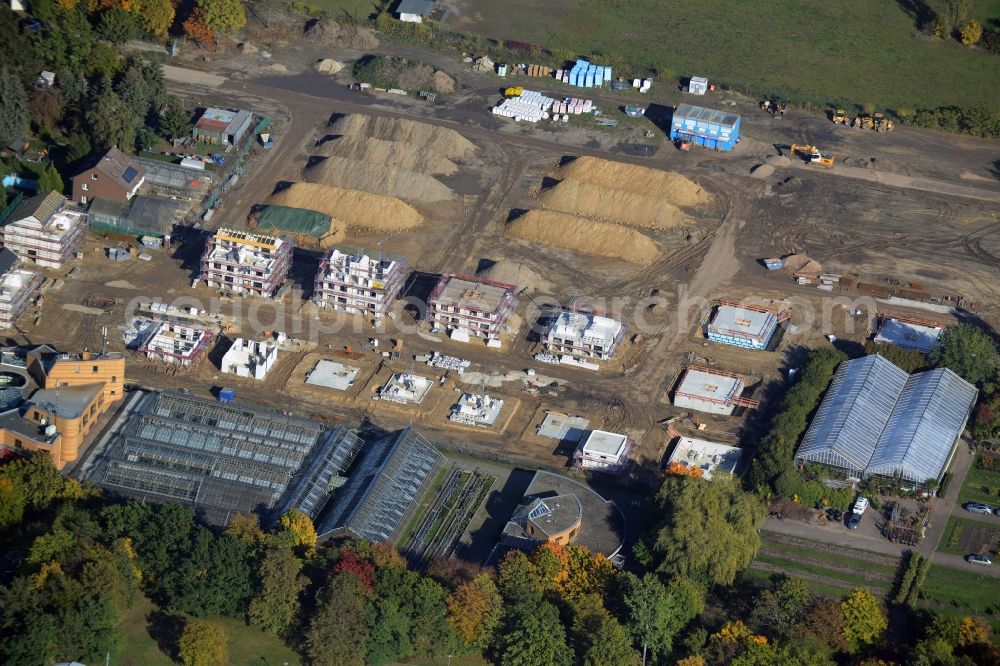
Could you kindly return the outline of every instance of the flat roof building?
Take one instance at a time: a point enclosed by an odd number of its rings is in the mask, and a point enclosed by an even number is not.
[[[240,295],[271,297],[277,293],[291,266],[292,254],[292,242],[287,239],[222,228],[209,239],[202,257],[200,278],[210,287],[222,289]]]
[[[596,471],[612,474],[620,474],[627,468],[630,452],[633,446],[633,439],[626,434],[613,433],[601,430],[590,430],[580,442],[574,456],[574,465],[585,470]]]
[[[685,370],[682,378],[675,392],[674,406],[720,415],[731,415],[737,407],[756,408],[759,402],[741,397],[744,387],[744,381],[735,374],[720,370],[690,365]]]
[[[610,559],[619,553],[625,537],[625,522],[623,514],[613,501],[607,500],[588,486],[570,478],[544,471],[536,471],[519,505],[502,531],[500,541],[503,545],[531,552],[544,543],[551,542],[563,545],[571,543],[587,547],[592,553],[599,553]]]
[[[193,128],[193,137],[200,142],[213,144],[236,145],[249,128],[252,120],[252,112],[245,110],[231,110],[209,107],[204,110]]]
[[[504,400],[484,394],[464,393],[457,403],[453,405],[449,419],[454,422],[488,428],[494,425],[504,406]]]
[[[72,257],[84,239],[87,228],[87,217],[85,213],[68,209],[66,198],[55,191],[31,197],[20,204],[0,229],[0,243],[15,254],[24,262],[29,262],[41,267],[58,269],[65,265]]]
[[[446,272],[439,280],[428,300],[427,318],[435,329],[459,330],[468,335],[482,336],[498,339],[504,325],[517,303],[516,294],[518,289],[516,285],[470,276],[461,276]]]
[[[601,360],[607,360],[611,358],[624,335],[625,328],[622,323],[614,319],[600,314],[579,310],[565,309],[554,319],[542,338],[543,345],[548,352],[556,354],[562,353],[577,357]]]
[[[252,378],[256,380],[263,380],[276,361],[278,353],[277,345],[272,340],[256,341],[237,338],[221,359],[221,372],[236,375],[243,378]]]
[[[750,349],[762,350],[766,349],[780,322],[788,319],[788,312],[777,312],[761,307],[724,302],[718,305],[707,328],[707,338],[712,341]]]
[[[924,353],[928,353],[940,345],[940,338],[946,328],[944,325],[909,318],[894,316],[881,316],[879,328],[874,340],[879,343],[890,344],[906,349],[914,349]]]
[[[681,466],[694,475],[710,480],[714,473],[721,472],[734,474],[742,456],[742,450],[738,447],[682,436],[678,440],[672,453],[667,462],[668,471],[676,465]]]
[[[674,111],[671,122],[670,137],[671,141],[687,141],[695,145],[718,150],[731,151],[739,140],[741,117],[737,114],[714,110],[687,104],[679,104]]]
[[[316,277],[313,301],[321,307],[354,314],[363,314],[377,319],[384,316],[401,289],[406,275],[406,262],[400,258],[380,255],[376,258],[363,253],[349,253],[333,248],[324,257]]]
[[[321,539],[344,536],[394,544],[401,534],[446,462],[445,457],[411,426],[381,438],[366,447],[351,469],[347,471],[347,480],[336,493],[329,509],[317,523],[317,531]]]
[[[577,443],[587,434],[589,426],[589,420],[583,417],[572,416],[559,412],[547,411],[537,429],[537,436],[558,440],[562,442]]]
[[[0,329],[12,327],[32,303],[38,298],[43,280],[42,276],[35,271],[18,267],[19,259],[9,248],[1,248],[0,253]]]
[[[274,509],[303,504],[308,510],[325,501],[328,484],[317,488],[302,476],[313,466],[335,465],[339,457],[330,455],[333,449],[347,448],[346,457],[360,444],[344,429],[328,430],[319,422],[275,412],[206,400],[176,393],[137,392],[128,397],[128,418],[114,431],[85,473],[86,478],[109,490],[133,497],[160,502],[176,502],[195,507],[211,524],[226,525],[235,513],[259,513],[267,524],[275,519]],[[307,497],[313,489],[318,493],[307,505]]]
[[[816,463],[836,469],[854,478],[894,477],[921,487],[930,479],[940,479],[950,461],[978,395],[975,387],[945,367],[909,375],[882,356],[874,355],[842,362],[796,453],[795,460],[800,464]]]

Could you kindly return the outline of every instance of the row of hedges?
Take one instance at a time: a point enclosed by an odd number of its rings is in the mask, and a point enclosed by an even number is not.
[[[791,497],[795,494],[793,486],[798,486],[804,478],[797,471],[793,462],[795,448],[800,438],[807,428],[810,415],[814,412],[831,381],[837,366],[848,357],[834,348],[824,347],[810,353],[805,366],[787,393],[781,407],[772,420],[769,431],[760,442],[758,451],[747,477],[747,482],[750,488],[760,493],[771,491],[782,497]]]

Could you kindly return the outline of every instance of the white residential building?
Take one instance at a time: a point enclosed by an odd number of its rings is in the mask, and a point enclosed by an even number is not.
[[[212,337],[208,330],[193,326],[170,321],[159,322],[145,342],[140,346],[139,351],[151,360],[188,367],[194,364],[209,345]]]
[[[581,440],[574,456],[574,465],[583,469],[615,474],[621,473],[627,465],[629,453],[633,445],[632,439],[626,434],[613,433],[601,430],[590,430]]]
[[[405,278],[406,264],[400,257],[385,257],[373,258],[366,254],[354,254],[332,249],[325,256],[316,277],[313,301],[321,307],[354,314],[363,314],[377,318],[384,316],[401,289]]]
[[[421,403],[431,388],[431,380],[426,377],[410,373],[394,373],[378,394],[379,399],[406,405],[413,405]]]
[[[11,328],[32,302],[38,297],[43,280],[42,276],[33,271],[18,267],[18,257],[6,247],[0,250],[0,328]]]
[[[623,337],[625,328],[621,322],[606,316],[582,311],[563,310],[549,327],[544,336],[542,342],[547,351],[554,354],[568,354],[572,356],[601,360],[609,360]]]
[[[59,269],[70,260],[82,242],[87,230],[87,217],[84,213],[66,209],[66,198],[59,193],[51,192],[31,197],[23,202],[11,215],[8,223],[0,228],[0,242],[23,261],[30,262],[42,267]]]
[[[454,422],[483,427],[493,427],[505,403],[502,399],[496,398],[483,394],[464,393],[461,399],[453,406],[449,419]]]
[[[674,394],[674,406],[720,415],[730,415],[739,407],[755,409],[759,402],[741,397],[744,386],[743,380],[735,374],[720,370],[689,365],[685,370],[683,377]]]
[[[277,359],[278,349],[276,344],[272,340],[256,341],[237,338],[221,360],[221,371],[225,373],[234,374],[240,377],[258,380],[263,380]]]
[[[272,297],[278,291],[290,268],[293,249],[291,241],[287,239],[222,228],[209,239],[202,257],[200,278],[210,287],[223,289],[241,295]]]
[[[688,473],[710,480],[715,472],[734,473],[740,461],[742,454],[742,450],[736,447],[683,436],[678,439],[673,452],[667,462],[668,469],[673,465],[683,466]]]

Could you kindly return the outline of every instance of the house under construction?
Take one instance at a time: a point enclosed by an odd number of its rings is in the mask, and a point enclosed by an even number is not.
[[[294,244],[287,239],[222,228],[218,230],[208,241],[202,257],[199,279],[204,280],[207,286],[232,292],[239,295],[272,297],[276,294],[290,269]]]
[[[719,369],[688,365],[674,394],[674,406],[720,415],[730,415],[739,407],[755,409],[759,406],[759,401],[743,398],[744,382],[738,375]]]
[[[139,345],[138,350],[150,360],[185,367],[189,367],[198,361],[211,344],[214,335],[207,329],[174,321],[158,321],[144,342]]]
[[[718,304],[707,328],[707,338],[712,341],[749,349],[762,350],[767,348],[780,323],[789,319],[789,312],[782,310],[777,310],[761,306],[722,301]]]
[[[610,359],[624,336],[625,328],[621,322],[600,313],[568,308],[559,313],[544,334],[542,341],[546,351],[556,354],[562,353],[574,356],[605,361]]]
[[[0,251],[0,329],[12,327],[34,300],[38,299],[43,281],[43,277],[35,271],[19,267],[19,259],[12,251],[3,247]]]
[[[468,339],[469,335],[498,339],[505,323],[517,304],[516,294],[518,289],[516,285],[494,281],[479,277],[469,277],[446,273],[439,280],[428,300],[427,318],[436,329],[448,329],[456,339]]]
[[[313,300],[318,306],[336,311],[366,315],[378,319],[385,315],[402,287],[406,271],[406,261],[399,257],[382,255],[373,258],[367,254],[345,252],[335,248],[328,252],[321,263],[316,278]]]
[[[489,428],[493,426],[498,418],[504,406],[504,400],[484,394],[464,393],[457,403],[453,405],[449,419],[453,422]]]
[[[259,513],[267,524],[289,508],[299,508],[315,519],[326,503],[335,479],[348,468],[362,446],[355,434],[342,426],[330,431],[316,421],[173,393],[135,392],[126,400],[127,419],[103,442],[98,442],[95,461],[86,471],[85,477],[104,488],[128,496],[160,502],[177,502],[195,507],[211,524],[226,525],[235,513]]]

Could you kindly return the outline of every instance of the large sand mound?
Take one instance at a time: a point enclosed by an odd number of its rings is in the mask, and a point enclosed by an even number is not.
[[[531,210],[513,222],[507,232],[514,237],[567,249],[584,254],[614,258],[636,263],[648,263],[659,255],[658,247],[650,238],[636,231],[614,224],[604,223],[549,210]]]
[[[339,49],[370,50],[378,46],[379,42],[372,30],[359,26],[344,24],[339,24],[331,20],[311,20],[305,25],[304,34],[307,39]]]
[[[338,119],[329,127],[332,133],[346,135],[359,135],[368,137],[417,145],[428,151],[442,155],[451,159],[463,159],[472,157],[477,150],[476,145],[454,130],[410,120],[379,117],[355,114],[351,114]]]
[[[349,227],[356,230],[390,231],[411,229],[423,223],[424,217],[411,206],[396,198],[355,190],[310,183],[295,183],[286,189],[273,195],[268,203],[314,210],[331,216],[334,220],[333,227]]]
[[[316,154],[329,157],[334,156],[388,166],[410,171],[415,171],[437,175],[453,175],[458,169],[457,165],[448,158],[413,144],[353,135],[347,135],[323,142],[316,150]]]
[[[430,175],[383,165],[332,156],[324,159],[304,170],[303,177],[307,182],[380,194],[421,203],[433,203],[451,198],[453,191]]]
[[[505,259],[497,262],[491,266],[479,272],[478,275],[494,280],[511,284],[516,284],[525,293],[531,294],[536,292],[551,293],[554,284],[544,278],[536,271],[522,263]]]
[[[554,186],[543,191],[538,199],[545,208],[573,213],[630,226],[654,229],[668,229],[686,225],[688,219],[681,210],[674,205],[663,200],[652,191],[647,194],[639,194],[614,187],[606,187],[567,178]]]
[[[693,206],[710,202],[712,197],[702,188],[682,175],[641,166],[605,160],[599,158],[583,156],[557,169],[558,178],[563,179],[567,178],[591,184],[659,198],[676,206]]]

